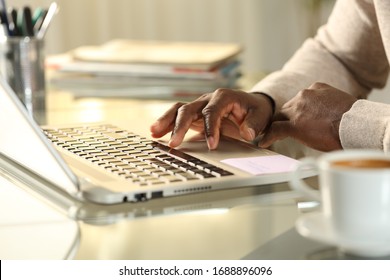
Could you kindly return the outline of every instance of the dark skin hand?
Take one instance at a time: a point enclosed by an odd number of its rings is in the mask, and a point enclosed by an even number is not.
[[[282,106],[281,110],[275,115],[272,123],[259,144],[260,147],[267,147],[276,141],[289,137],[293,138],[312,148],[322,151],[329,151],[342,149],[339,134],[339,126],[343,114],[349,110],[357,99],[351,95],[347,93],[323,83],[315,83],[307,89],[301,91],[293,98]]]
[[[151,126],[151,130],[152,136],[158,138],[172,132],[169,147],[176,147],[181,144],[185,135],[190,128],[205,135],[209,149],[213,150],[217,148],[221,134],[240,139],[251,141],[265,129],[270,122],[272,117],[272,104],[269,98],[261,94],[254,94],[232,89],[218,89],[215,92],[203,95],[194,101],[189,103],[177,103],[172,107]]]
[[[272,102],[265,95],[249,93],[241,91],[228,89],[219,89],[212,93],[206,94],[190,103],[178,103],[173,106],[150,127],[152,136],[158,138],[172,132],[169,146],[176,147],[180,145],[189,129],[193,129],[205,135],[209,149],[216,149],[220,138],[220,134],[252,142],[256,138],[260,139],[259,146],[266,148],[276,141],[288,137],[292,137],[310,147],[318,150],[327,151],[341,149],[338,129],[342,115],[351,108],[356,98],[342,91],[323,83],[315,83],[307,89],[301,91],[293,98],[282,106],[280,111],[273,116]]]

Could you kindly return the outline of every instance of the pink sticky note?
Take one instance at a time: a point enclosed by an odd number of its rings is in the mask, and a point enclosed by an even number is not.
[[[298,161],[294,159],[281,155],[273,155],[269,156],[254,157],[240,158],[233,158],[222,160],[221,162],[242,170],[251,174],[256,175],[276,173],[280,173],[289,172],[293,171]]]

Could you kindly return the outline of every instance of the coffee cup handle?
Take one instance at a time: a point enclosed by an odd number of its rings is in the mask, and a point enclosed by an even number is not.
[[[308,170],[313,169],[316,171],[318,171],[316,160],[312,158],[306,158],[297,164],[295,171],[291,173],[290,185],[292,189],[296,190],[305,194],[311,198],[316,200],[317,201],[321,201],[321,196],[320,191],[317,190],[312,187],[302,180],[303,176],[303,172]]]

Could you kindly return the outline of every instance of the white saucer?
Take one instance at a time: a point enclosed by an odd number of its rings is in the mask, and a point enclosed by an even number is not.
[[[383,240],[354,240],[337,237],[333,230],[329,220],[320,213],[311,213],[305,214],[296,221],[296,229],[302,236],[329,244],[337,247],[347,253],[359,256],[370,257],[381,257],[390,255],[390,237]]]

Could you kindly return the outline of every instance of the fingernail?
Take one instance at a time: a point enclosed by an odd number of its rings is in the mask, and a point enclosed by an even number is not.
[[[248,128],[247,131],[250,136],[250,140],[254,140],[256,136],[255,133],[254,129],[250,128]]]
[[[172,136],[168,142],[168,146],[172,148],[176,147],[177,146],[175,142],[175,140]]]
[[[168,145],[170,148],[175,148],[176,146],[173,140],[169,140]]]
[[[264,138],[260,139],[257,145],[259,146],[257,147],[264,148],[268,148],[268,146],[263,139]]]
[[[207,136],[207,143],[209,150],[211,150],[215,149],[215,140],[213,136],[209,136],[208,138]]]
[[[158,128],[160,124],[159,125],[159,121],[155,121],[152,125],[151,123],[150,129],[152,130]]]

